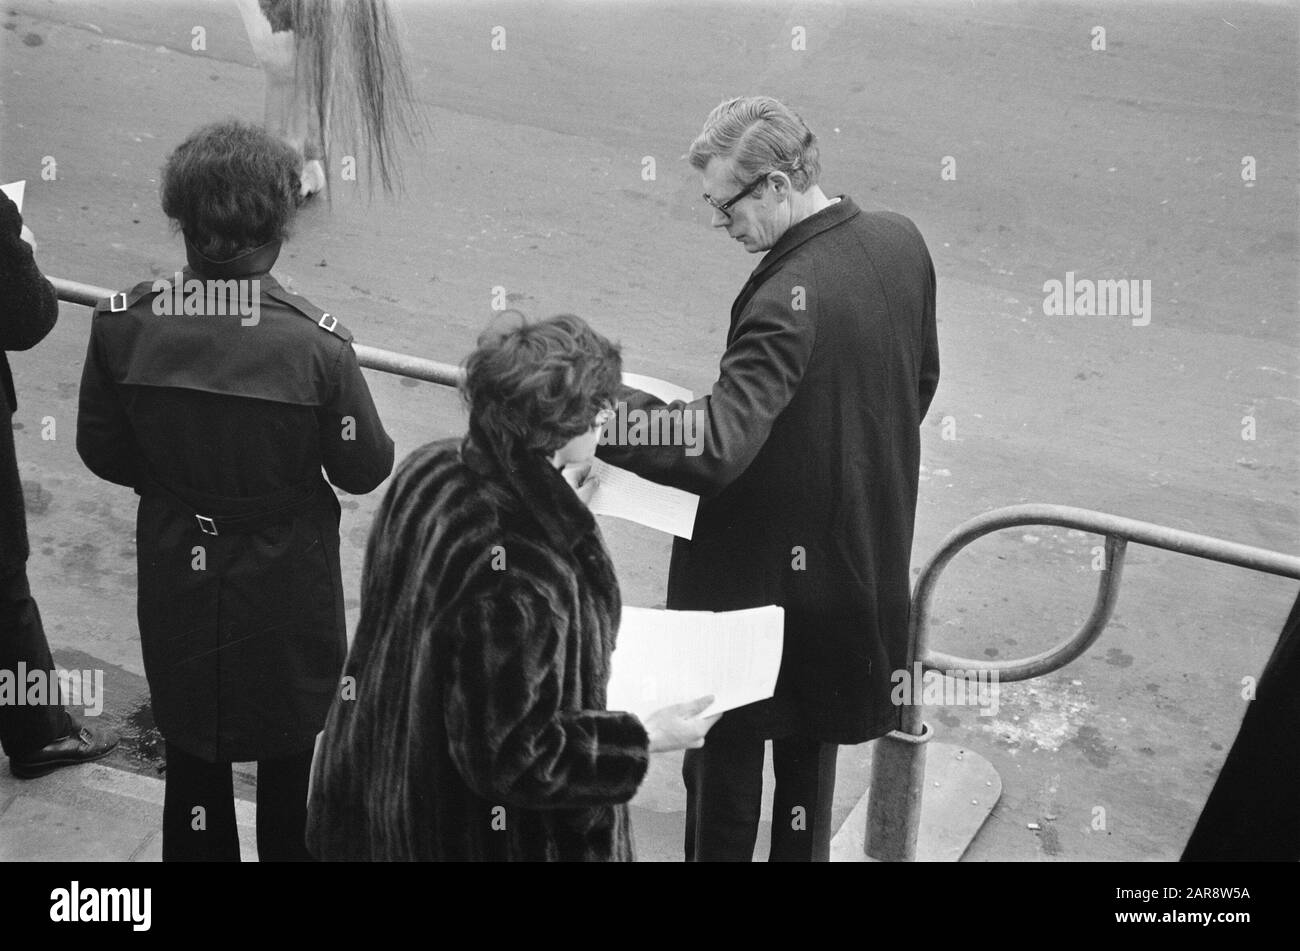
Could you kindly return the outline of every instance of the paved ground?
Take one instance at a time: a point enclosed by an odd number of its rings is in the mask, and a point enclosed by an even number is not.
[[[713,379],[731,299],[755,261],[708,230],[697,179],[679,159],[709,108],[726,95],[763,90],[793,103],[822,139],[826,189],[910,215],[928,238],[939,275],[943,378],[925,430],[915,565],[959,522],[988,509],[1025,500],[1081,505],[1294,553],[1300,512],[1297,314],[1297,11],[1269,4],[1018,5],[965,2],[914,6],[851,4],[413,4],[405,12],[433,132],[410,162],[405,198],[371,202],[346,186],[305,214],[276,271],[345,319],[360,341],[455,362],[488,320],[494,285],[530,316],[572,309],[624,343],[628,366],[704,391]],[[1241,678],[1259,674],[1296,590],[1295,583],[1145,549],[1132,550],[1114,623],[1088,656],[1053,676],[1003,689],[997,717],[949,706],[929,713],[939,739],[987,756],[1004,781],[1003,797],[966,856],[973,860],[1151,860],[1177,857],[1242,715]],[[174,271],[183,255],[157,208],[157,170],[167,152],[200,122],[231,114],[259,118],[262,86],[233,4],[13,1],[0,12],[0,178],[28,178],[26,214],[46,273],[114,287]],[[87,311],[69,305],[48,341],[13,360],[22,404],[14,421],[34,547],[31,574],[59,660],[108,670],[106,718],[126,724],[130,741],[108,765],[28,783],[0,778],[0,857],[40,857],[39,826],[126,830],[113,855],[156,856],[156,771],[134,619],[133,495],[99,483],[79,465],[72,438]],[[953,563],[935,605],[936,644],[964,656],[1009,658],[1042,650],[1078,625],[1091,603],[1093,538],[1051,529],[994,535]],[[1044,316],[1043,283],[1070,272],[1089,278],[1151,280],[1152,321]],[[462,425],[455,397],[435,387],[371,375],[372,388],[402,453]],[[604,525],[629,604],[661,604],[669,543],[654,532],[610,521]],[[682,797],[673,762],[662,761],[636,801],[643,857],[677,857]],[[374,496],[345,500],[344,565],[350,615]],[[845,816],[865,788],[869,748],[843,750],[836,816]],[[507,50],[490,51],[492,26],[506,27]],[[1096,25],[1106,28],[1106,51],[1089,49]],[[207,51],[190,50],[194,27],[204,27]],[[955,158],[956,180],[940,178],[944,156]],[[1256,181],[1242,181],[1243,156],[1253,156]],[[656,158],[656,179],[642,180],[643,157]],[[1243,417],[1255,419],[1255,439],[1242,439]],[[800,26],[808,48],[789,48]],[[49,416],[57,438],[40,438]]]

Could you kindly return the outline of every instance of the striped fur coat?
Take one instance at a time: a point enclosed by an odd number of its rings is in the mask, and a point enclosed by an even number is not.
[[[359,624],[316,760],[309,803],[308,845],[319,858],[330,860],[606,861],[633,858],[627,806],[648,768],[648,734],[632,714],[605,711],[605,687],[620,614],[619,588],[598,528],[591,514],[545,458],[501,459],[472,435],[425,445],[402,463],[374,520],[366,557]]]

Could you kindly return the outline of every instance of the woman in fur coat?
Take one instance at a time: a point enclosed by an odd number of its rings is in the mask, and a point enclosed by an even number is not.
[[[697,718],[711,698],[667,708],[642,721],[630,713],[605,710],[606,683],[620,615],[619,587],[597,525],[584,503],[595,486],[581,482],[621,376],[618,350],[576,317],[562,316],[482,338],[467,363],[463,394],[469,406],[469,434],[425,445],[402,463],[375,518],[367,550],[359,625],[316,757],[309,807],[308,845],[319,858],[333,860],[607,861],[633,858],[627,806],[646,772],[650,752],[700,747],[713,720]]]

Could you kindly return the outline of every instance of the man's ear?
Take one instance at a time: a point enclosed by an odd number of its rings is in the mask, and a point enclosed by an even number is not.
[[[792,187],[792,182],[785,172],[775,171],[769,174],[769,183],[778,202],[782,202],[788,200]]]

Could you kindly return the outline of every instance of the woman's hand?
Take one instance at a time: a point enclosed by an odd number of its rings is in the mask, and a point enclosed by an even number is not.
[[[714,696],[705,696],[695,700],[663,708],[651,714],[643,724],[649,737],[649,752],[654,753],[685,749],[697,749],[704,745],[706,734],[722,714],[704,718],[697,716],[714,701]]]
[[[590,461],[583,463],[576,463],[565,465],[560,472],[584,505],[589,505],[598,484],[598,480],[589,474],[592,467]]]

